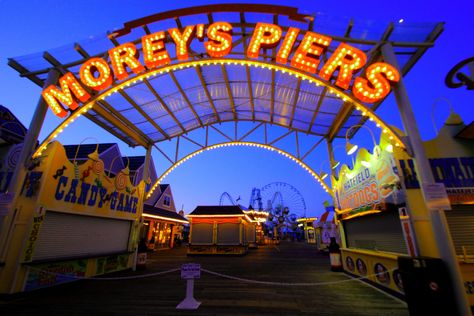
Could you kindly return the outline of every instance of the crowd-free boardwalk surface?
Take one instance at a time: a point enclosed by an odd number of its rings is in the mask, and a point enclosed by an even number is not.
[[[317,253],[314,246],[301,243],[284,242],[275,247],[271,246],[252,250],[245,256],[186,256],[185,247],[149,254],[147,270],[138,272],[126,271],[107,276],[112,277],[146,274],[176,268],[186,262],[200,263],[203,268],[220,273],[248,279],[273,282],[300,283],[336,282],[328,285],[308,286],[281,286],[254,284],[222,278],[204,273],[195,283],[195,298],[202,303],[198,310],[192,311],[175,310],[177,305],[185,296],[185,281],[180,279],[180,272],[140,279],[111,281],[99,280],[81,280],[0,300],[0,315],[190,315],[395,315],[408,315],[407,305],[357,280],[341,282],[350,278],[344,274],[329,271],[329,260],[327,255]]]

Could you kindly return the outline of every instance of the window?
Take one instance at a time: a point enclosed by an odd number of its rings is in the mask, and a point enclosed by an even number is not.
[[[170,206],[171,202],[171,200],[170,196],[165,196],[164,199],[163,204],[166,206]]]

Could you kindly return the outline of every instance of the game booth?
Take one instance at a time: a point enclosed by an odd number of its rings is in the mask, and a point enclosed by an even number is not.
[[[142,180],[136,187],[132,184],[127,167],[120,171],[112,178],[104,170],[104,164],[96,151],[89,154],[88,159],[79,164],[70,162],[67,157],[63,146],[58,142],[52,142],[41,156],[30,165],[19,195],[14,205],[15,226],[10,227],[12,233],[10,249],[21,250],[18,257],[14,257],[14,252],[10,251],[2,270],[1,281],[2,292],[16,292],[33,290],[80,278],[100,275],[133,267],[145,186]]]

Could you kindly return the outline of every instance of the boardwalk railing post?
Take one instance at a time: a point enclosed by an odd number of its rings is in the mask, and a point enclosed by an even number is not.
[[[181,265],[181,278],[186,280],[187,284],[186,285],[186,296],[184,300],[177,305],[176,309],[182,309],[195,310],[200,306],[201,302],[198,302],[194,297],[194,278],[200,278],[200,264],[190,263]]]

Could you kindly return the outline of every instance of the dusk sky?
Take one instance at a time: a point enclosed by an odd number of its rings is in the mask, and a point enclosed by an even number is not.
[[[302,13],[312,13],[321,12],[333,17],[351,17],[356,20],[370,20],[384,27],[390,22],[417,23],[445,22],[445,29],[432,48],[425,54],[404,79],[423,139],[434,138],[433,117],[437,128],[441,127],[449,112],[448,104],[439,98],[448,99],[456,112],[460,114],[466,124],[474,120],[474,92],[465,88],[449,89],[444,84],[444,79],[449,70],[461,60],[474,56],[474,5],[472,1],[375,1],[261,1],[257,3],[276,4],[294,6]],[[7,65],[7,58],[40,52],[93,37],[122,27],[123,23],[156,13],[180,8],[205,4],[247,2],[251,1],[91,1],[63,1],[41,0],[8,1],[0,0],[0,37],[2,41],[0,52],[0,103],[8,108],[28,127],[41,92],[40,88],[25,78],[20,78],[17,72]],[[183,205],[186,212],[192,211],[196,205],[218,204],[221,192],[227,191],[235,198],[241,196],[243,205],[248,205],[252,187],[260,188],[269,183],[277,181],[289,183],[300,191],[306,201],[307,215],[318,216],[323,212],[322,201],[330,199],[312,177],[293,162],[273,152],[251,148],[235,147],[206,152],[187,162],[171,173],[163,182],[171,184],[178,210]],[[94,137],[100,142],[118,142],[123,155],[141,155],[146,152],[141,148],[130,148],[86,119],[82,119],[58,139],[64,144],[80,143],[86,137]],[[377,112],[385,121],[402,129],[393,96],[389,96]],[[60,122],[49,110],[40,137],[41,142]],[[370,136],[362,128],[353,141],[370,145]],[[344,153],[342,148],[337,148],[335,157],[341,159]],[[321,155],[326,155],[326,145],[322,145]],[[322,167],[327,171],[327,164]]]

